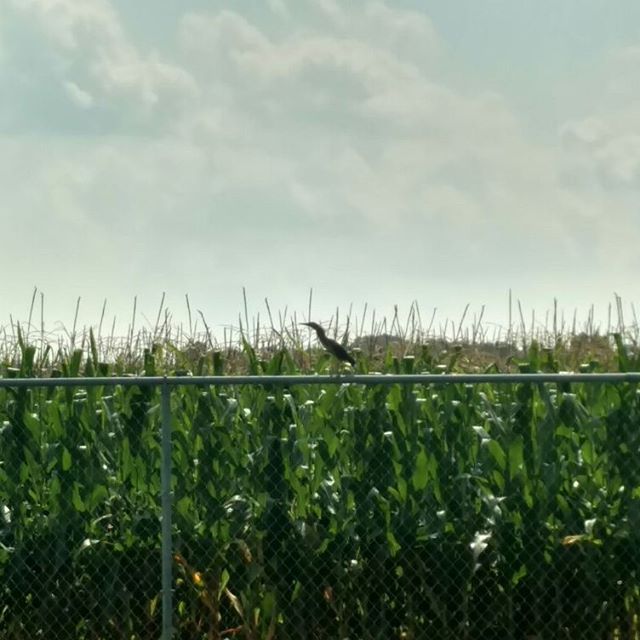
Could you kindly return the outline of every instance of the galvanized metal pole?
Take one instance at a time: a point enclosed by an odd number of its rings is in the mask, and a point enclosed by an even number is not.
[[[170,389],[165,377],[161,389],[161,510],[162,514],[161,520],[162,588],[162,640],[171,640],[173,633],[172,577],[172,506],[171,483],[172,455],[171,424]]]

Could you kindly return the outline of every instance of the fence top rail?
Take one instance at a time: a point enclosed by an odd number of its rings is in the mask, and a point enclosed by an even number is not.
[[[528,383],[640,383],[640,372],[616,373],[569,373],[464,374],[354,374],[332,375],[254,375],[149,377],[141,376],[53,378],[0,378],[0,388],[70,387],[123,386],[191,386],[202,385],[207,386],[272,385],[276,386],[334,384],[356,384],[368,386],[391,384],[409,385],[414,384],[505,384]]]

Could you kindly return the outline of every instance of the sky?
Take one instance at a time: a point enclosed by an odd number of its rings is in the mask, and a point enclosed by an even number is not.
[[[97,325],[105,298],[108,316],[126,328],[136,298],[139,324],[153,326],[163,293],[175,322],[185,322],[187,294],[194,316],[200,310],[213,330],[237,324],[245,288],[251,316],[284,309],[306,316],[311,289],[313,320],[327,323],[335,312],[361,314],[365,304],[382,315],[407,312],[415,300],[424,317],[459,319],[468,304],[470,318],[484,307],[485,323],[506,324],[509,293],[541,321],[555,299],[566,312],[585,319],[591,304],[602,318],[615,293],[629,306],[637,301],[640,266],[640,6],[637,0],[521,0],[387,0],[266,0],[262,2],[191,0],[0,0],[0,238],[0,327],[27,316],[34,289],[48,329],[70,325],[80,297],[80,324]]]

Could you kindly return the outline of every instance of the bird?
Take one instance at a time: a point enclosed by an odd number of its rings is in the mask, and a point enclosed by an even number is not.
[[[325,331],[322,326],[314,322],[303,322],[302,324],[310,327],[314,329],[320,342],[326,350],[340,361],[349,362],[353,367],[355,364],[355,360],[346,350],[341,344],[327,336]]]

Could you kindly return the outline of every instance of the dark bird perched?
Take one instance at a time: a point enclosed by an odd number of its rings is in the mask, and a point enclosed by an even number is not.
[[[320,342],[324,347],[325,349],[339,360],[349,362],[353,367],[355,364],[355,360],[346,350],[341,344],[327,336],[324,329],[318,324],[314,322],[303,322],[302,324],[310,327],[314,329]]]

